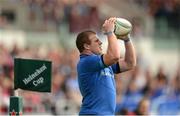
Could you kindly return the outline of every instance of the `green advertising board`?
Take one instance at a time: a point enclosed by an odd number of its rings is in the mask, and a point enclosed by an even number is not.
[[[40,92],[51,92],[51,72],[52,74],[51,67],[52,67],[51,64],[52,64],[51,61],[47,61],[34,59],[27,59],[19,58],[15,58],[14,61],[14,89],[18,89],[19,88],[25,90],[35,91]]]

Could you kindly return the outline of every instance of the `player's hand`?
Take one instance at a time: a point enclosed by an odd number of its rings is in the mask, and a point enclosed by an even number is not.
[[[117,36],[117,40],[118,39],[125,41],[129,39],[130,39],[130,34],[126,34],[128,35],[121,36]]]
[[[111,17],[113,18],[109,18],[107,21],[106,19],[103,25],[102,28],[103,33],[114,32],[115,24],[114,24],[116,20],[116,18],[115,17]]]

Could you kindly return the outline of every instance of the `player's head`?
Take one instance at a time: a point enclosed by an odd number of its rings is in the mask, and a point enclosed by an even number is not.
[[[76,45],[80,53],[85,52],[97,54],[102,54],[102,50],[101,45],[102,43],[98,38],[95,32],[93,31],[87,30],[89,31],[84,31],[78,34],[77,38],[76,39]]]

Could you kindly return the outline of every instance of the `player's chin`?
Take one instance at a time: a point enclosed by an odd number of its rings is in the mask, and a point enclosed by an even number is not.
[[[98,52],[97,50],[95,54],[100,55],[102,54],[102,50],[98,50]]]
[[[103,53],[102,50],[103,49],[99,50],[98,54],[101,55]]]

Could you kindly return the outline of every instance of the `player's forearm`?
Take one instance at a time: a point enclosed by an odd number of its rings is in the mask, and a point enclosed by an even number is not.
[[[120,56],[120,52],[119,45],[118,41],[115,35],[114,34],[113,32],[112,34],[108,35],[107,34],[108,42],[107,55],[110,56],[111,59],[115,61],[115,62],[119,60]]]
[[[125,42],[125,50],[126,48],[125,57],[125,61],[130,69],[131,69],[136,66],[136,55],[134,47],[131,41],[127,41],[129,42]]]
[[[113,64],[117,62],[118,62],[118,61],[120,57],[120,53],[118,41],[113,31],[114,31],[114,24],[116,20],[116,18],[111,18],[107,20],[106,20],[104,24],[103,25],[103,30],[105,33],[103,34],[107,35],[108,44],[107,53],[103,55],[103,59],[105,64],[106,65],[108,66]]]

